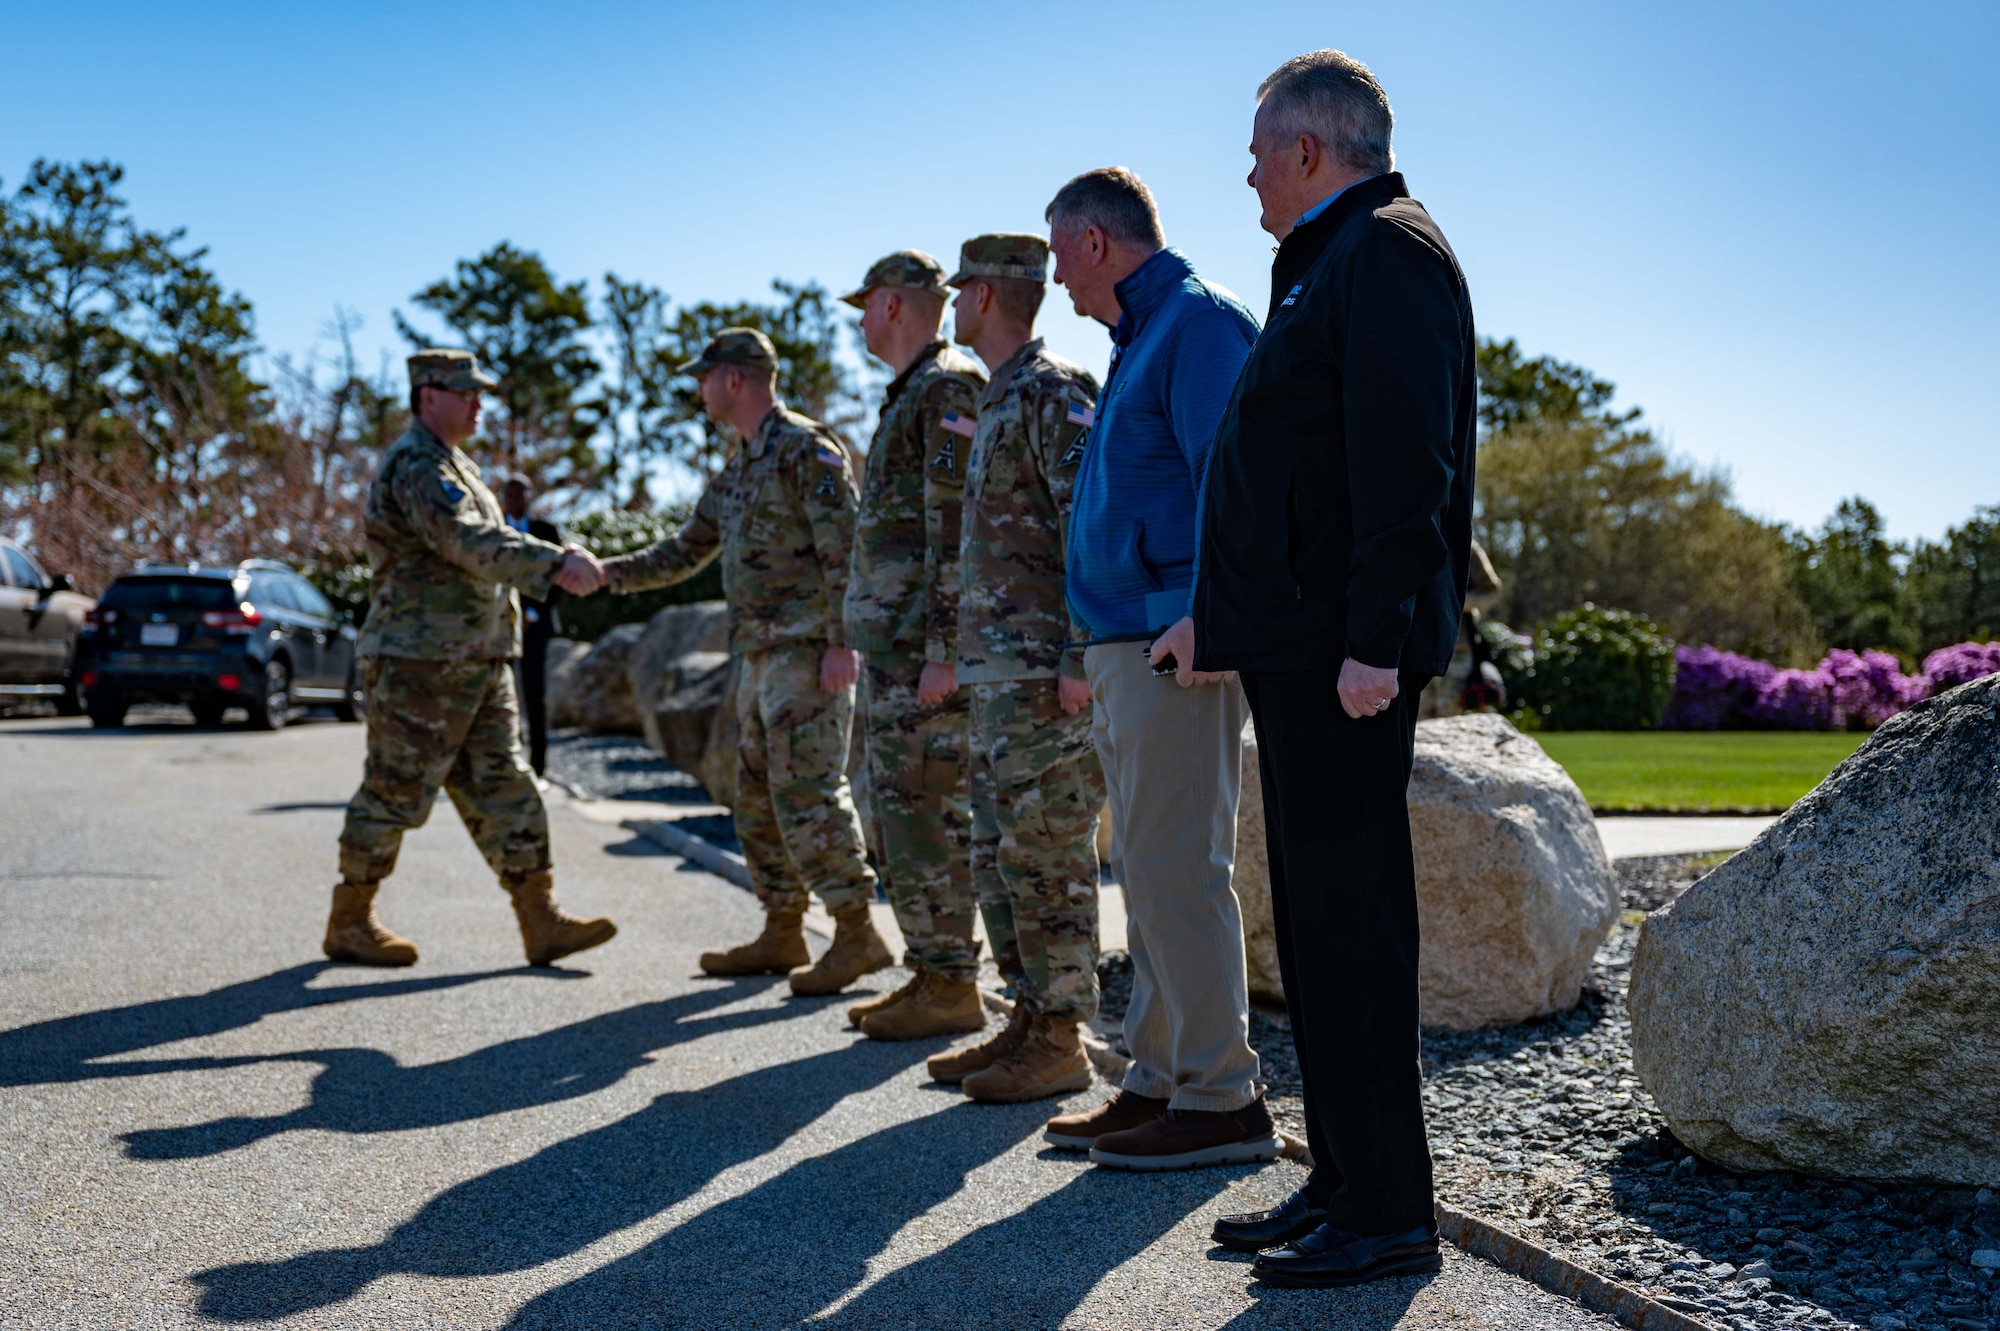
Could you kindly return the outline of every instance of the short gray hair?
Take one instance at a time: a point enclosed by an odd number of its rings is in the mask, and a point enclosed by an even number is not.
[[[1337,161],[1349,169],[1383,174],[1394,168],[1392,145],[1393,114],[1386,94],[1368,67],[1338,50],[1326,49],[1299,55],[1283,63],[1257,87],[1258,101],[1270,109],[1272,127],[1288,137],[1308,133]]]
[[[1165,245],[1154,196],[1140,178],[1126,167],[1110,167],[1091,170],[1074,177],[1059,190],[1044,213],[1052,231],[1066,225],[1097,226],[1110,241],[1148,245],[1156,249]]]

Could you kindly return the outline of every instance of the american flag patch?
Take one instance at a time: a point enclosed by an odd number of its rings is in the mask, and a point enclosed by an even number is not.
[[[973,418],[948,410],[941,415],[940,424],[944,430],[969,438],[976,434],[976,425]]]
[[[816,455],[819,462],[829,466],[841,466],[845,464],[845,459],[841,451],[822,441],[818,446]]]
[[[1095,420],[1095,413],[1094,408],[1071,402],[1067,406],[1066,418],[1069,423],[1087,427],[1093,425]]]

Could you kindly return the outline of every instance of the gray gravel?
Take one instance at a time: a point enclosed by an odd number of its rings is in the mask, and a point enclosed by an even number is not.
[[[1868,1327],[1875,1331],[1987,1331],[2000,1324],[2000,1272],[1971,1265],[1973,1253],[2000,1249],[2000,1203],[1990,1191],[1829,1182],[1782,1174],[1739,1177],[1694,1158],[1675,1140],[1632,1071],[1624,994],[1628,966],[1643,912],[1673,899],[1721,856],[1679,856],[1619,862],[1621,886],[1628,908],[1596,959],[1591,987],[1575,1010],[1544,1021],[1472,1033],[1424,1030],[1425,1099],[1442,1198],[1691,1314],[1743,1331],[1798,1327]],[[1254,1013],[1251,1036],[1264,1061],[1274,1112],[1292,1131],[1303,1132],[1295,1054],[1282,1014]],[[1119,1015],[1129,989],[1129,960],[1114,953],[1100,970],[1111,1011]]]
[[[0,722],[0,805],[10,812],[8,853],[0,866],[9,930],[0,958],[0,1324],[30,1326],[267,1324],[294,1326],[705,1326],[1107,1327],[1604,1328],[1611,1324],[1460,1253],[1437,1275],[1348,1292],[1262,1291],[1205,1237],[1216,1214],[1275,1202],[1301,1178],[1290,1164],[1166,1175],[1115,1175],[1041,1148],[1043,1115],[1105,1096],[1104,1087],[1053,1105],[980,1107],[925,1081],[920,1062],[942,1042],[884,1046],[856,1039],[837,1001],[794,1001],[780,982],[701,979],[695,953],[755,929],[755,900],[618,829],[552,809],[560,896],[576,909],[613,913],[621,937],[558,971],[523,968],[507,906],[447,805],[413,836],[381,903],[387,921],[423,944],[422,963],[399,973],[328,966],[316,955],[341,810],[360,767],[360,727],[307,723],[273,736],[172,726],[96,735],[74,722]]]

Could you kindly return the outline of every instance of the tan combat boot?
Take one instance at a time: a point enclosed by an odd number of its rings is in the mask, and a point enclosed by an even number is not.
[[[1018,1103],[1086,1089],[1091,1083],[1092,1068],[1082,1048],[1078,1021],[1034,1016],[1018,1048],[989,1067],[964,1077],[960,1088],[972,1099],[993,1103]]]
[[[1026,1036],[1031,1021],[1026,1009],[1018,1003],[1013,1007],[1008,1024],[997,1034],[977,1044],[935,1055],[927,1060],[927,1072],[934,1081],[945,1084],[958,1084],[968,1075],[990,1067],[1017,1049]]]
[[[416,944],[385,928],[374,913],[373,902],[380,882],[342,882],[333,888],[332,905],[323,947],[326,956],[332,960],[372,966],[399,967],[412,965],[419,959]]]
[[[528,876],[510,890],[529,965],[546,966],[563,957],[607,942],[617,933],[616,926],[608,917],[577,918],[562,910],[552,899],[552,874],[545,871]]]
[[[822,996],[836,993],[861,976],[894,965],[894,958],[886,942],[875,928],[866,902],[854,904],[834,913],[836,931],[831,946],[810,969],[790,975],[790,986],[794,994],[800,996]]]
[[[900,987],[886,994],[882,994],[852,1005],[848,1010],[848,1016],[851,1024],[858,1027],[864,1017],[882,1011],[907,999],[920,985],[924,972],[921,967],[913,967],[911,977]]]
[[[983,1006],[975,985],[969,981],[956,981],[931,971],[922,971],[922,983],[908,998],[892,1007],[869,1014],[858,1024],[864,1035],[872,1039],[888,1041],[911,1040],[945,1034],[956,1034],[981,1030],[985,1024]]]
[[[703,973],[719,976],[747,976],[786,973],[811,961],[802,926],[804,909],[767,909],[763,931],[749,943],[722,950],[704,952],[698,960]]]

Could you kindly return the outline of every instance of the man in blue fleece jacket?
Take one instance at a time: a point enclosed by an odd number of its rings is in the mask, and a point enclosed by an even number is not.
[[[1083,174],[1062,187],[1047,211],[1058,282],[1067,288],[1078,312],[1113,326],[1113,363],[1082,448],[1067,545],[1066,592],[1073,618],[1089,635],[1084,665],[1093,700],[1093,739],[1105,772],[1115,841],[1114,868],[1126,895],[1134,983],[1124,1031],[1135,1061],[1116,1098],[1092,1111],[1050,1120],[1045,1139],[1117,1168],[1164,1169],[1273,1159],[1283,1147],[1257,1085],[1259,1059],[1249,1045],[1241,912],[1231,885],[1245,700],[1233,676],[1194,673],[1185,659],[1169,674],[1155,675],[1149,657],[1156,639],[1189,616],[1202,486],[1213,438],[1259,326],[1234,295],[1201,279],[1179,252],[1165,247],[1152,195],[1133,172],[1111,167]]]

